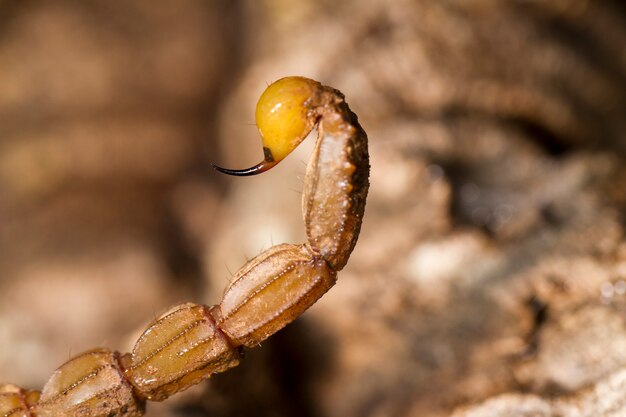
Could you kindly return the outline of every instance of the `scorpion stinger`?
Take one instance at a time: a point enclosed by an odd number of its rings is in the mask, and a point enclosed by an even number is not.
[[[320,119],[316,112],[319,107],[320,94],[324,89],[319,82],[302,77],[286,77],[275,82],[267,87],[257,103],[255,115],[257,126],[262,139],[263,146],[264,160],[258,164],[249,168],[238,170],[224,168],[211,164],[213,168],[223,173],[236,176],[246,176],[255,175],[269,170],[290,154],[310,132]]]
[[[249,168],[243,169],[238,170],[225,168],[212,164],[209,165],[214,169],[222,173],[234,176],[250,176],[259,174],[264,172],[270,169],[275,166],[278,162],[271,162],[263,161]]]

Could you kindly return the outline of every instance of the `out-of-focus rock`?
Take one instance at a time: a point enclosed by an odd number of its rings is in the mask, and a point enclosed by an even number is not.
[[[571,395],[555,398],[543,398],[535,395],[507,394],[491,399],[480,405],[453,413],[451,417],[490,417],[505,416],[518,417],[618,417],[623,415],[626,408],[626,371],[621,371],[599,382],[594,386]]]
[[[255,59],[222,109],[220,130],[223,137],[234,138],[224,149],[229,165],[249,166],[259,158],[258,148],[242,148],[258,139],[256,129],[234,122],[250,118],[255,100],[267,82],[288,74],[311,76],[342,90],[369,134],[372,166],[371,187],[361,238],[346,269],[340,273],[337,286],[306,315],[307,328],[320,334],[307,349],[325,351],[328,363],[322,376],[314,372],[293,388],[307,401],[308,415],[340,416],[385,415],[444,416],[460,404],[474,403],[505,392],[567,393],[598,381],[624,366],[622,306],[617,296],[607,305],[601,289],[618,283],[615,272],[623,239],[624,199],[618,185],[622,183],[626,129],[622,115],[626,106],[624,8],[610,2],[563,1],[557,3],[477,1],[465,2],[368,2],[367,7],[353,1],[331,6],[311,2],[295,5],[269,0],[248,6],[261,20],[256,22]],[[235,217],[247,228],[269,218],[277,231],[290,230],[301,221],[295,209],[276,219],[274,208],[237,201]],[[255,231],[246,236],[229,231],[212,247],[220,252],[207,255],[213,266],[224,271],[223,254],[243,253],[259,238]],[[259,181],[258,188],[233,182],[249,200],[281,198],[286,189]],[[553,410],[539,397],[529,396],[519,400],[529,415]],[[265,236],[268,247],[272,239],[269,230]],[[298,352],[297,339],[289,347]]]
[[[101,345],[127,350],[126,335],[169,305],[189,298],[201,284],[202,270],[194,254],[201,252],[185,229],[192,214],[212,198],[217,199],[217,188],[206,174],[207,151],[214,148],[211,117],[223,81],[230,74],[229,63],[237,59],[226,37],[228,16],[234,11],[224,5],[191,0],[157,8],[140,1],[116,4],[108,2],[0,2],[0,168],[0,345],[0,378],[35,388],[42,385],[51,372],[72,354]],[[183,196],[187,184],[202,184],[193,198]],[[179,207],[182,197],[186,208]]]
[[[10,349],[0,351],[0,377],[36,385],[68,356],[57,357],[68,346],[106,345],[123,350],[151,317],[179,299],[216,303],[230,276],[249,258],[275,243],[305,241],[299,195],[312,140],[269,173],[254,178],[224,179],[217,185],[206,172],[206,160],[234,168],[251,166],[262,158],[258,132],[253,124],[254,104],[267,83],[287,75],[306,75],[342,90],[369,135],[372,171],[370,193],[360,240],[336,287],[300,319],[251,352],[240,366],[183,395],[148,409],[157,416],[447,416],[624,416],[626,268],[623,215],[626,210],[626,11],[619,1],[560,0],[547,2],[490,0],[329,2],[272,0],[210,3],[191,0],[172,6],[151,3],[0,2],[0,114],[0,336]],[[41,363],[36,370],[19,371],[24,363]],[[43,316],[64,301],[58,294],[71,295],[61,309]]]

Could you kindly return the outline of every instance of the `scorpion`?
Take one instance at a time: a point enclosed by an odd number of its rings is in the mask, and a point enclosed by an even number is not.
[[[263,146],[264,159],[253,167],[237,170],[212,165],[217,171],[236,176],[256,175],[272,168],[288,155],[317,125],[318,137],[305,174],[302,205],[307,241],[303,244],[281,244],[271,247],[248,262],[236,273],[218,305],[212,306],[185,303],[172,308],[150,323],[137,341],[131,353],[124,354],[104,348],[93,349],[73,357],[55,371],[40,391],[24,389],[9,383],[0,383],[0,417],[99,416],[135,417],[144,415],[147,401],[161,401],[239,363],[245,349],[255,347],[301,315],[335,284],[337,274],[346,264],[359,236],[369,184],[369,160],[366,134],[340,91],[304,77],[293,76],[281,79],[269,85],[258,101],[255,115]]]

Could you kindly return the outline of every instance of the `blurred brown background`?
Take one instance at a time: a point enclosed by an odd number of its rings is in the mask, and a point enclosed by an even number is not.
[[[255,102],[267,83],[286,75],[305,75],[342,90],[370,137],[372,184],[361,239],[337,286],[299,320],[247,355],[242,365],[164,403],[148,405],[148,416],[299,416],[310,417],[405,416],[514,416],[626,416],[626,102],[626,6],[619,0],[526,0],[208,1],[150,2],[0,0],[0,379],[39,388],[55,368],[79,351],[102,345],[127,352],[145,325],[167,307],[186,300],[214,304],[237,267],[274,243],[304,241],[299,199],[308,150],[303,148],[271,172],[255,178],[230,179],[211,172],[208,162],[239,169],[261,160],[260,142],[253,120]]]

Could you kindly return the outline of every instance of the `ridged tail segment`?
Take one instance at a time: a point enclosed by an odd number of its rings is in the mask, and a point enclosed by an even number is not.
[[[307,236],[310,246],[328,262],[332,270],[339,271],[346,265],[358,239],[361,227],[369,185],[369,160],[367,135],[361,127],[355,114],[351,112],[344,99],[343,95],[334,89],[325,87],[319,95],[315,110],[319,117],[319,135],[305,175],[302,205]]]
[[[94,349],[71,359],[55,371],[43,388],[39,401],[33,408],[33,415],[39,417],[76,416],[115,416],[134,417],[143,415],[145,404],[144,400],[136,396],[133,388],[125,376],[119,360],[119,354],[105,349]]]
[[[235,280],[227,289],[219,306],[211,310],[219,327],[232,341],[235,346],[254,347],[298,317],[335,284],[336,275],[321,258],[312,251],[308,245],[281,244],[271,248],[246,264],[235,276]]]
[[[216,373],[224,371],[239,364],[239,351],[233,347],[223,332],[218,329],[214,320],[209,312],[209,307],[191,303],[187,303],[175,307],[152,322],[138,340],[131,354],[124,356],[125,373],[141,397],[154,401],[160,401],[201,381]]]
[[[15,385],[5,383],[0,385],[0,417],[32,417],[35,415],[31,413],[31,408],[36,404],[40,396],[40,391],[31,391],[25,390]]]

